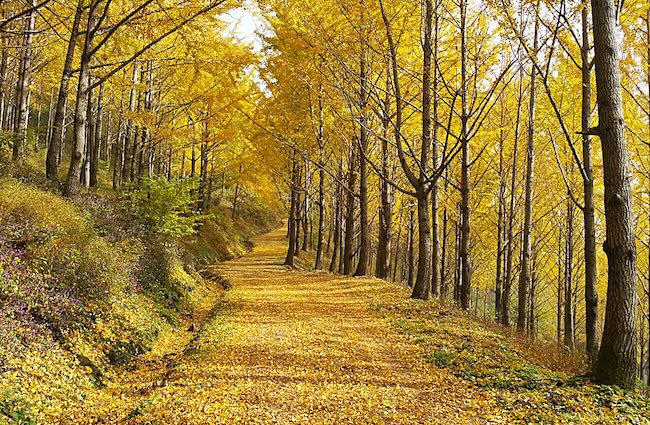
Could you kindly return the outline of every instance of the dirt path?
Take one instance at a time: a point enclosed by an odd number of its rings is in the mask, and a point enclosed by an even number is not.
[[[461,385],[449,374],[422,361],[423,354],[416,344],[390,327],[368,307],[381,291],[395,291],[394,287],[368,279],[340,277],[328,274],[289,271],[280,265],[285,249],[282,230],[257,238],[255,250],[243,257],[214,267],[234,285],[226,297],[226,306],[202,330],[193,348],[174,368],[165,385],[155,390],[128,423],[185,424],[371,424],[478,423]]]

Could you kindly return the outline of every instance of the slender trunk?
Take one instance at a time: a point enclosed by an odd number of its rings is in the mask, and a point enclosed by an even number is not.
[[[523,65],[519,71],[517,108],[514,135],[514,142],[512,161],[510,188],[510,195],[508,216],[506,244],[507,244],[506,256],[505,277],[503,286],[501,312],[501,323],[506,327],[510,326],[510,305],[513,271],[513,264],[515,244],[514,230],[516,213],[515,209],[517,196],[516,189],[519,139],[520,133],[521,109],[523,94]]]
[[[95,152],[97,148],[95,144],[95,136],[96,128],[93,107],[92,89],[89,89],[87,102],[86,125],[86,139],[83,162],[82,181],[85,187],[91,187],[92,170],[95,166],[93,162],[95,156]],[[89,83],[92,84],[92,77]]]
[[[77,95],[74,118],[74,142],[70,165],[65,185],[64,192],[65,196],[73,196],[78,193],[83,161],[83,157],[87,141],[86,127],[87,123],[87,111],[89,100],[90,68],[90,53],[92,49],[92,35],[94,30],[96,7],[91,6],[89,10],[85,37],[84,48],[81,57]]]
[[[376,259],[375,276],[379,278],[388,278],[390,273],[390,251],[392,215],[392,202],[391,187],[388,181],[389,165],[388,137],[390,129],[390,97],[387,93],[383,103],[381,157],[382,159],[381,168],[382,172],[380,176],[380,200],[381,198],[379,221],[377,255]],[[387,73],[387,88],[390,84],[390,80],[389,73]]]
[[[471,213],[470,200],[470,171],[468,125],[468,103],[467,86],[468,82],[467,71],[466,8],[467,10],[466,0],[460,0],[461,65],[461,87],[460,91],[461,99],[461,122],[460,141],[462,150],[461,181],[461,204],[460,208],[461,220],[461,235],[460,248],[461,284],[460,299],[461,307],[467,311],[470,307],[471,282],[470,245],[470,217]]]
[[[438,212],[439,208],[438,180],[436,177],[432,183],[431,194],[432,247],[431,282],[431,292],[434,297],[438,297],[440,293],[441,282],[439,222],[439,216]],[[436,65],[438,62],[438,39],[439,37],[438,0],[436,0],[434,33],[433,34],[433,49],[432,53],[433,57],[432,96],[433,120],[432,146],[432,167],[434,172],[438,172],[439,162],[438,154],[439,134],[439,107],[438,84],[438,70]]]
[[[302,192],[303,194],[303,212],[301,217],[302,219],[302,224],[303,238],[301,250],[306,252],[308,248],[308,239],[309,229],[308,225],[310,212],[310,207],[309,192],[311,184],[310,180],[311,174],[309,166],[309,162],[305,161],[306,163],[304,166],[304,184]]]
[[[369,257],[369,250],[370,240],[368,212],[368,167],[366,157],[368,153],[368,114],[366,111],[368,103],[367,82],[366,47],[365,40],[362,44],[360,68],[360,107],[362,111],[360,119],[360,143],[359,147],[360,151],[359,159],[360,171],[359,187],[360,229],[360,234],[359,255],[357,267],[354,276],[362,276],[367,274],[367,269]]]
[[[45,140],[46,145],[48,148],[51,141],[51,134],[53,118],[54,104],[54,97],[55,89],[56,88],[52,87],[50,96],[50,100],[48,108],[48,115]],[[2,90],[1,88],[0,86],[0,90]]]
[[[132,169],[134,159],[135,133],[133,126],[134,122],[130,118],[126,123],[124,141],[125,139],[124,148],[124,166],[122,172],[122,180],[126,181],[127,178],[132,181],[133,170]],[[139,79],[139,65],[134,64],[131,82],[131,86],[129,98],[129,112],[133,113],[136,109],[137,95],[137,86]]]
[[[440,297],[444,302],[448,296],[448,283],[449,283],[447,275],[447,260],[446,262],[448,256],[447,252],[448,244],[448,223],[449,219],[446,205],[443,209],[442,228],[442,234],[441,261],[440,274],[441,282],[441,286]]]
[[[94,129],[92,140],[93,140],[92,144],[90,168],[90,187],[97,187],[97,175],[99,167],[100,154],[102,139],[102,124],[103,102],[103,84],[99,88],[99,92],[97,98],[97,108],[95,114],[95,119],[92,125]]]
[[[32,60],[32,48],[36,17],[36,9],[35,11],[36,0],[30,0],[28,4],[32,10],[28,15],[26,19],[24,40],[21,52],[20,68],[17,89],[17,112],[15,122],[15,130],[16,134],[13,145],[12,160],[16,160],[21,159],[24,155],[27,139],[27,130],[29,115],[29,102]]]
[[[0,61],[0,131],[4,131],[5,128],[4,123],[5,123],[8,110],[8,100],[6,95],[7,89],[7,77],[9,53],[7,33],[3,32],[0,35],[1,54]],[[2,19],[6,18],[6,11],[2,3]]]
[[[566,235],[565,262],[564,301],[564,346],[570,350],[575,350],[575,339],[573,315],[573,238],[574,216],[574,206],[571,200],[567,200],[567,222]]]
[[[497,240],[496,265],[495,300],[495,320],[500,323],[501,317],[502,294],[503,280],[503,255],[504,251],[503,242],[505,214],[505,200],[506,182],[504,172],[504,144],[505,134],[501,129],[499,141],[499,186],[498,193]],[[502,129],[505,122],[505,110],[502,108],[501,119]],[[505,108],[504,102],[502,102],[502,107]]]
[[[69,87],[69,81],[73,74],[72,68],[77,39],[83,8],[83,0],[79,0],[77,4],[76,10],[72,26],[63,68],[63,73],[61,78],[52,128],[52,135],[46,158],[46,175],[49,180],[56,180],[57,176],[59,159],[59,152],[62,146],[64,137],[64,124]]]
[[[123,143],[124,145],[123,134],[124,134],[123,127],[123,123],[120,119],[118,126],[118,130],[115,143],[116,145],[113,154],[113,189],[117,190],[121,184],[121,171],[123,166],[124,158]]]
[[[415,225],[414,210],[413,205],[410,205],[409,208],[408,247],[408,276],[407,283],[408,287],[413,287],[414,280],[415,256],[415,245],[414,241]]]
[[[323,149],[320,150],[319,171],[319,185],[318,202],[319,208],[318,227],[317,244],[315,266],[316,269],[321,269],[323,265],[324,231],[325,233],[325,171],[324,154]]]
[[[583,213],[585,229],[584,233],[585,275],[585,311],[586,336],[586,350],[590,360],[595,363],[598,350],[597,332],[598,324],[597,261],[595,219],[594,184],[592,149],[591,137],[584,133],[582,138],[583,154],[583,165],[585,176],[583,180],[584,186],[584,206]],[[590,49],[589,44],[589,28],[587,0],[584,0],[585,4],[582,10],[582,44],[581,48],[582,64],[582,102],[581,115],[583,132],[587,131],[591,124],[591,66],[588,54]]]
[[[286,265],[292,267],[294,263],[294,259],[296,248],[295,232],[296,214],[296,207],[297,177],[297,165],[295,159],[295,149],[294,152],[294,158],[292,162],[291,177],[290,200],[290,207],[288,223],[288,231],[289,241],[287,253],[284,263]]]
[[[557,262],[558,268],[557,284],[556,299],[556,339],[558,347],[561,345],[562,321],[562,303],[563,275],[563,246],[562,235],[563,234],[559,233],[558,238],[558,258]]]
[[[347,211],[345,223],[345,243],[343,261],[343,274],[350,275],[352,268],[354,231],[355,201],[355,197],[352,191],[355,186],[356,176],[355,167],[356,169],[356,164],[354,150],[351,149],[350,159],[348,167],[348,186],[346,198],[346,203]]]
[[[522,333],[526,331],[526,323],[528,315],[527,309],[529,301],[528,298],[528,291],[530,286],[531,260],[532,218],[532,211],[534,176],[535,154],[534,150],[535,134],[536,87],[536,72],[535,65],[531,64],[531,79],[529,99],[528,129],[527,136],[527,161],[525,187],[524,222],[523,232],[522,261],[519,279],[518,292],[518,307],[517,330]],[[533,46],[533,55],[535,55],[538,49],[539,18],[535,17],[534,37]],[[539,7],[539,0],[537,0],[537,7]]]

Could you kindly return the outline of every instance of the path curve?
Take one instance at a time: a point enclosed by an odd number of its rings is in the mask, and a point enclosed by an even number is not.
[[[291,271],[280,265],[286,249],[283,229],[256,238],[254,250],[243,257],[214,266],[233,286],[226,296],[224,309],[205,326],[193,350],[178,364],[165,385],[152,396],[152,408],[144,410],[134,423],[195,424],[394,424],[477,423],[460,391],[454,391],[453,376],[422,361],[423,354],[418,346],[373,313],[370,304],[379,291],[396,291],[395,287],[373,279],[344,277],[323,273]]]

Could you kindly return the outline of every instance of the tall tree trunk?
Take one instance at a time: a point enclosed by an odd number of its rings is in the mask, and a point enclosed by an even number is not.
[[[583,167],[585,176],[583,180],[584,188],[584,203],[583,214],[585,230],[584,235],[585,273],[585,314],[586,336],[586,352],[592,362],[596,361],[598,349],[597,333],[598,323],[597,263],[595,219],[594,184],[592,149],[591,137],[586,133],[591,125],[591,67],[589,56],[590,45],[589,41],[588,0],[584,0],[585,3],[581,13],[582,25],[581,67],[582,77],[582,103],[581,111],[582,129],[584,133],[582,137],[583,155]]]
[[[535,135],[536,84],[536,69],[534,63],[531,66],[531,78],[529,98],[529,106],[527,140],[527,161],[525,187],[524,222],[523,232],[522,261],[518,289],[518,307],[517,330],[522,333],[526,331],[526,322],[528,315],[527,309],[528,305],[528,290],[530,285],[531,261],[532,217],[532,210],[534,178],[535,153],[534,149]],[[533,47],[533,55],[536,55],[538,47],[539,20],[535,14],[535,19]],[[539,8],[539,0],[538,0],[536,10]]]
[[[461,278],[460,303],[463,310],[469,311],[470,306],[471,285],[470,242],[470,217],[471,213],[470,200],[470,169],[469,150],[468,125],[468,99],[467,86],[468,82],[467,71],[467,50],[466,15],[467,7],[466,0],[460,0],[461,66],[461,85],[460,92],[462,109],[460,114],[461,124],[460,140],[462,152],[461,155],[461,204],[460,208],[461,224],[460,256]]]
[[[599,123],[597,132],[602,146],[606,227],[606,238],[603,247],[608,259],[608,283],[606,309],[602,341],[595,373],[597,381],[608,384],[615,384],[623,388],[635,388],[637,372],[636,345],[636,255],[634,224],[627,149],[619,64],[616,22],[616,8],[613,0],[592,0],[597,97]]]
[[[85,151],[87,140],[86,125],[87,127],[87,111],[89,100],[90,76],[90,53],[92,49],[92,36],[94,32],[96,9],[97,4],[93,3],[89,9],[85,36],[84,49],[81,56],[77,94],[77,99],[75,107],[74,122],[74,142],[70,165],[63,193],[67,196],[73,196],[78,193],[83,161],[83,156]]]
[[[437,63],[438,59],[439,18],[438,9],[439,1],[436,0],[435,10],[432,13],[432,18],[435,22],[433,33],[433,46],[432,57],[433,55],[432,88],[433,128],[431,141],[432,157],[432,167],[434,172],[438,172],[439,162],[438,154],[439,120],[438,73]],[[431,189],[431,210],[432,232],[432,244],[431,285],[431,292],[434,297],[438,297],[440,293],[441,280],[440,271],[440,247],[439,224],[439,216],[438,212],[439,208],[438,178],[435,176]],[[430,6],[433,10],[433,6],[426,5],[428,9]],[[435,12],[435,20],[433,15]]]
[[[315,268],[320,270],[323,266],[324,235],[325,229],[325,161],[323,128],[322,113],[322,100],[320,90],[319,91],[319,128],[318,132],[319,144],[319,180],[318,203],[319,209],[318,224],[317,247],[316,251]]]
[[[97,106],[94,123],[92,124],[94,128],[91,154],[90,169],[90,187],[97,187],[97,177],[99,166],[100,155],[102,140],[102,127],[103,123],[102,119],[103,109],[103,98],[104,92],[103,85],[100,85],[97,97]]]
[[[418,217],[418,268],[416,281],[410,297],[418,299],[428,299],[432,283],[430,272],[432,263],[431,248],[431,226],[429,218],[429,185],[426,181],[430,178],[427,172],[430,166],[428,157],[431,146],[431,93],[432,59],[433,5],[431,0],[424,0],[424,22],[423,61],[422,76],[423,80],[422,103],[422,141],[420,157],[420,167],[419,180],[416,188]]]
[[[17,90],[17,113],[15,121],[15,130],[16,134],[13,145],[12,160],[17,160],[23,157],[27,139],[27,129],[29,117],[29,105],[31,74],[32,60],[32,53],[33,35],[35,27],[36,13],[36,0],[29,0],[28,7],[33,9],[26,17],[24,41],[21,51],[20,67]]]
[[[510,196],[508,212],[507,234],[506,241],[507,247],[506,254],[505,277],[503,286],[501,312],[501,323],[506,327],[510,326],[510,304],[513,275],[513,263],[515,252],[515,236],[514,232],[516,211],[515,211],[517,195],[517,174],[518,152],[520,132],[521,112],[523,93],[523,66],[519,67],[517,108],[513,144],[514,142],[512,161],[510,188]]]
[[[95,135],[96,131],[95,116],[93,108],[93,101],[92,94],[93,90],[89,88],[87,102],[86,125],[86,139],[82,169],[82,182],[86,188],[91,186],[92,172],[94,167],[93,162],[95,156],[95,152],[97,148],[96,144]],[[92,77],[89,83],[92,84]]]
[[[495,299],[495,320],[500,323],[501,317],[502,293],[503,283],[504,248],[503,244],[505,213],[505,202],[506,182],[504,166],[504,148],[505,134],[503,127],[505,124],[505,102],[502,101],[501,120],[501,124],[502,130],[500,131],[499,144],[499,186],[497,198],[498,205],[497,228],[497,241],[496,264]]]
[[[367,48],[364,40],[362,43],[360,67],[360,107],[361,111],[360,123],[359,146],[360,152],[359,156],[360,176],[359,182],[360,234],[359,255],[357,267],[354,276],[362,276],[367,274],[367,269],[369,257],[370,234],[369,229],[368,206],[368,167],[366,157],[368,153],[369,134],[368,127],[368,114],[366,110],[368,105],[367,60]]]
[[[46,157],[46,177],[50,180],[56,180],[58,172],[59,154],[63,143],[64,131],[64,124],[70,79],[73,73],[72,68],[74,56],[81,18],[83,11],[83,0],[79,0],[76,9],[72,25],[63,67],[63,73],[60,82],[55,112],[53,121],[51,138]]]
[[[5,131],[4,123],[5,123],[8,110],[7,88],[9,51],[8,44],[8,37],[5,31],[0,34],[1,55],[0,60],[0,131]],[[6,11],[4,3],[0,3],[2,18],[6,18]]]
[[[390,97],[388,91],[383,103],[382,120],[381,163],[380,188],[380,204],[377,254],[375,272],[376,277],[385,279],[389,277],[390,271],[390,258],[392,223],[392,200],[391,187],[388,181],[389,177],[389,162],[388,139],[390,128]],[[390,87],[390,74],[387,72],[387,87]]]
[[[560,231],[558,234],[558,253],[557,257],[558,273],[557,280],[556,303],[556,341],[559,348],[561,345],[562,321],[562,304],[563,282],[564,282],[563,275],[563,258],[564,252],[563,245],[562,234]],[[564,266],[566,263],[564,261]]]
[[[124,156],[125,154],[124,165],[122,171],[122,180],[125,181],[128,179],[132,181],[133,170],[132,170],[134,159],[135,135],[136,133],[133,128],[133,119],[127,120],[124,135]],[[136,111],[137,93],[137,86],[139,79],[139,67],[137,63],[133,65],[133,69],[129,99],[129,112],[132,113]]]

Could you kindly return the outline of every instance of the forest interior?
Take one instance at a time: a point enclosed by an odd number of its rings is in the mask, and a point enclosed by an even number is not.
[[[650,0],[0,0],[0,424],[371,424],[650,423]]]

